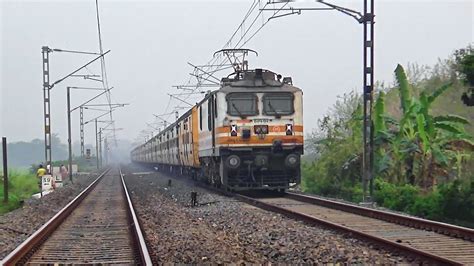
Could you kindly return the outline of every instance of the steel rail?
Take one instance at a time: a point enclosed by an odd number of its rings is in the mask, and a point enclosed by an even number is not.
[[[463,265],[462,263],[424,251],[404,245],[370,234],[335,223],[309,215],[291,210],[272,204],[261,201],[257,199],[240,194],[233,194],[234,197],[242,201],[265,210],[275,212],[312,224],[319,224],[351,234],[355,236],[381,245],[391,249],[396,249],[406,254],[432,262],[436,264]]]
[[[0,265],[12,265],[21,264],[33,254],[37,248],[41,246],[45,241],[70,215],[75,210],[97,185],[102,178],[104,176],[108,173],[110,169],[107,169],[101,174],[77,196],[28,238],[6,257],[0,262]],[[132,235],[140,257],[142,265],[153,265],[143,236],[138,219],[134,210],[132,202],[120,168],[119,169],[120,179],[124,195],[127,203],[126,205],[129,223],[132,227]]]
[[[150,257],[140,225],[138,219],[134,210],[133,204],[129,195],[128,190],[123,177],[124,176],[120,167],[119,168],[119,172],[124,191],[127,201],[128,211],[133,223],[133,225],[134,231],[133,229],[135,239],[138,246],[141,259],[142,263],[146,265],[152,265],[151,257]]]
[[[93,189],[99,182],[99,180],[111,169],[107,169],[102,173],[88,186],[78,195],[57,213],[36,231],[9,254],[0,262],[0,265],[15,265],[21,261],[25,257],[36,247],[42,243],[44,239],[57,229],[62,223]]]
[[[474,229],[458,226],[440,222],[395,213],[376,209],[359,206],[318,197],[288,192],[284,194],[285,196],[292,199],[308,203],[339,210],[360,215],[406,226],[435,232],[453,237],[457,237],[466,240],[474,241]]]

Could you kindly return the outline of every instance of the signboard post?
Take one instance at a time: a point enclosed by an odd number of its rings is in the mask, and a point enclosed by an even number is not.
[[[53,180],[52,176],[50,175],[44,175],[42,178],[41,186],[41,191],[43,192],[47,191],[52,190],[53,186],[52,184]]]

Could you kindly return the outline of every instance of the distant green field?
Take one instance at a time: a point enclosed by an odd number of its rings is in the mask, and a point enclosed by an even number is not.
[[[3,175],[1,179],[0,190],[0,215],[13,210],[20,207],[23,200],[27,199],[39,191],[37,183],[37,179],[35,175],[30,173],[25,170],[9,170],[9,201],[7,204],[3,202],[4,195],[3,180]]]

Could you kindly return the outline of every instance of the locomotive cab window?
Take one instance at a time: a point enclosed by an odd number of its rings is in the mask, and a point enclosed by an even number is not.
[[[229,115],[242,117],[256,115],[258,114],[257,103],[257,99],[258,99],[256,95],[252,93],[231,93],[226,96],[227,104],[227,112]]]
[[[278,116],[285,115],[289,115],[294,113],[294,98],[293,94],[289,93],[265,93],[262,100],[263,102],[263,113],[266,115],[273,115]]]

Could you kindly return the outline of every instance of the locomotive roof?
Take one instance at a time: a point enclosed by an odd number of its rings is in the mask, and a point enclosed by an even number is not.
[[[284,77],[269,70],[259,69],[249,70],[238,73],[233,73],[230,75],[236,75],[232,78],[226,77],[221,80],[221,87],[219,91],[226,92],[244,92],[250,89],[253,91],[292,91],[292,92],[301,90],[298,88],[293,86],[291,77]]]

